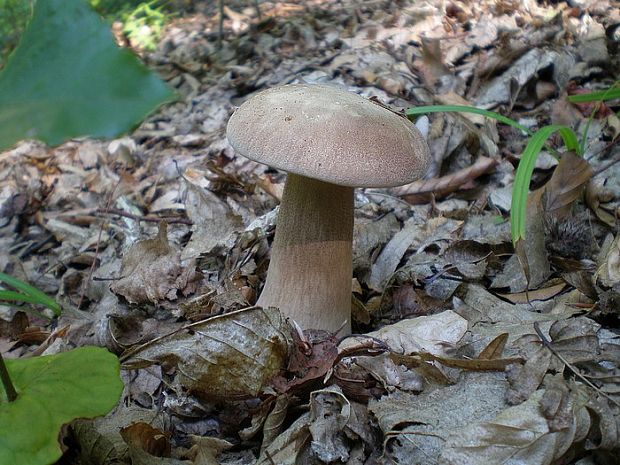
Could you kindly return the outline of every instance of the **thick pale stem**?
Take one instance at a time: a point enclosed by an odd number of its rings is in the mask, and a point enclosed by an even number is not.
[[[289,173],[280,208],[266,284],[257,304],[264,307],[276,306],[287,316],[292,318],[304,329],[321,329],[334,332],[344,325],[343,334],[350,334],[353,210],[353,188],[335,185]]]

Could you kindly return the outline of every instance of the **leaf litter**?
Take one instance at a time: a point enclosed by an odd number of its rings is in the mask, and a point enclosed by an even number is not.
[[[0,270],[25,279],[59,300],[67,309],[58,322],[63,331],[7,305],[0,307],[0,349],[10,358],[88,344],[102,345],[119,355],[125,364],[123,401],[107,418],[75,422],[63,435],[81,447],[66,451],[68,463],[254,464],[339,463],[528,463],[616,463],[620,439],[620,341],[617,334],[620,303],[620,177],[617,100],[598,107],[570,103],[566,97],[611,87],[618,74],[620,8],[617,2],[602,0],[571,2],[361,2],[260,2],[257,9],[243,1],[225,1],[222,42],[218,49],[218,14],[213,4],[185,1],[181,16],[169,25],[156,51],[143,56],[183,97],[161,109],[129,136],[113,141],[78,140],[53,148],[25,141],[0,155]],[[515,169],[528,138],[514,129],[470,114],[432,114],[429,141],[434,159],[428,178],[394,190],[369,189],[356,191],[354,335],[341,341],[338,335],[305,334],[285,321],[276,309],[252,308],[264,281],[284,175],[235,155],[225,138],[225,125],[233,109],[258,90],[298,80],[337,84],[399,110],[415,105],[470,104],[498,111],[533,130],[545,124],[567,124],[584,134],[585,156],[541,154],[534,172],[528,207],[527,248],[529,281],[511,244],[508,216]]]

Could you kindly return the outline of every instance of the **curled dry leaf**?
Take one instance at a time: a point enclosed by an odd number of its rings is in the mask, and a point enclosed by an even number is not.
[[[144,422],[137,422],[121,429],[120,433],[123,439],[130,448],[138,448],[151,455],[157,457],[170,457],[171,450],[171,446],[169,438],[164,432]]]
[[[123,357],[128,368],[146,366],[155,363],[162,363],[177,367],[179,382],[191,392],[205,399],[230,400],[258,397],[271,379],[281,372],[287,359],[290,336],[289,326],[276,308],[251,308],[233,312],[189,325],[166,336],[159,338],[131,351]]]
[[[594,213],[598,219],[612,228],[615,226],[616,220],[615,216],[602,206],[603,200],[608,196],[609,192],[605,189],[604,184],[605,180],[599,180],[595,178],[590,181],[586,187],[585,200],[587,205]]]
[[[611,243],[604,254],[596,273],[595,278],[605,287],[610,288],[620,283],[620,235],[618,235]]]
[[[230,442],[214,437],[203,437],[194,435],[190,435],[193,444],[188,454],[192,459],[192,465],[218,465],[221,463],[217,460],[217,456],[224,451],[232,448],[234,446]]]
[[[284,394],[277,397],[271,411],[264,421],[263,432],[263,441],[261,445],[261,452],[267,448],[278,436],[282,431],[288,410],[288,406],[290,402],[290,396]]]
[[[283,433],[278,436],[266,449],[262,450],[258,459],[255,465],[273,465],[274,463],[280,465],[295,465],[299,463],[304,463],[300,459],[311,439],[309,428],[309,423],[310,413],[306,413],[299,418]]]
[[[510,384],[510,388],[506,391],[506,401],[511,405],[520,404],[531,396],[531,394],[537,390],[549,368],[552,360],[552,355],[550,351],[540,343],[536,336],[532,335],[526,335],[521,338],[521,343],[526,343],[525,338],[530,344],[530,351],[534,351],[526,359],[525,364],[521,365],[515,364],[509,368],[507,378]]]
[[[588,449],[601,449],[612,450],[617,449],[620,442],[620,410],[607,399],[601,396],[591,398],[586,406],[596,419],[594,426],[596,430],[591,435],[591,439],[588,443]]]
[[[163,300],[176,300],[178,291],[188,294],[194,291],[194,283],[199,276],[191,265],[185,268],[181,265],[180,252],[169,244],[167,236],[167,225],[164,221],[159,224],[159,231],[156,238],[143,240],[133,245],[128,249],[123,258],[121,272],[122,277],[110,286],[111,291],[123,296],[131,303],[156,303]]]
[[[349,448],[343,431],[351,416],[351,404],[339,390],[330,388],[311,393],[309,430],[312,436],[311,449],[316,457],[322,461],[328,463],[336,461],[346,462],[349,457]]]

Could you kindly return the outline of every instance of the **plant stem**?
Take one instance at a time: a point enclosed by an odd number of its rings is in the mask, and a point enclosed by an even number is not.
[[[17,398],[17,393],[11,379],[3,359],[2,355],[0,353],[0,378],[4,387],[9,402],[15,401]]]

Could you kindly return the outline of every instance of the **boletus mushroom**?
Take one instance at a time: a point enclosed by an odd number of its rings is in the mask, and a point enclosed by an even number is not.
[[[260,92],[242,104],[230,118],[227,128],[228,140],[237,153],[256,161],[287,172],[288,176],[279,212],[266,282],[256,305],[278,307],[284,315],[293,319],[304,329],[320,329],[334,332],[341,329],[344,334],[350,334],[352,269],[353,191],[354,187],[391,187],[409,183],[423,176],[430,160],[429,147],[419,131],[408,120],[378,104],[357,95],[329,85],[296,84],[273,88]]]

